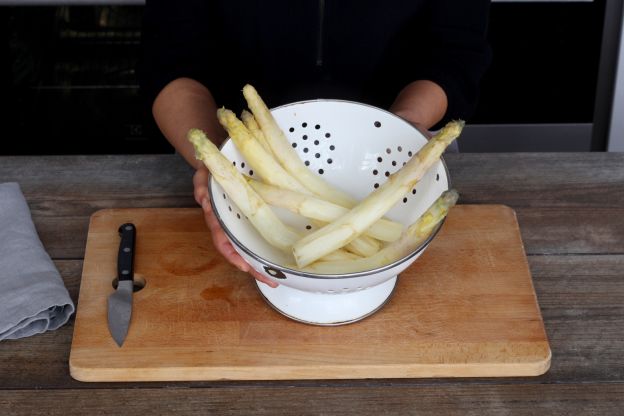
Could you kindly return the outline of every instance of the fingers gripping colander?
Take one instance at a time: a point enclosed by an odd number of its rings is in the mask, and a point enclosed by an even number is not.
[[[388,176],[403,166],[426,142],[425,137],[410,124],[389,112],[363,104],[334,100],[320,100],[294,103],[273,109],[272,113],[295,149],[307,166],[333,185],[361,199],[385,182]],[[339,275],[320,275],[301,272],[288,267],[295,262],[281,251],[271,246],[263,239],[216,182],[211,178],[210,190],[213,209],[228,237],[237,251],[254,269],[280,284],[275,290],[258,282],[259,290],[271,306],[292,319],[319,325],[336,325],[357,321],[378,310],[392,294],[398,275],[422,254],[430,240],[413,253],[394,263],[375,270]],[[415,188],[393,207],[385,216],[407,226],[417,219],[449,186],[449,178],[442,159],[432,167]],[[231,140],[226,140],[221,151],[243,174],[262,180],[238,151]],[[314,223],[280,208],[274,208],[277,215],[286,223],[303,234],[315,229]]]

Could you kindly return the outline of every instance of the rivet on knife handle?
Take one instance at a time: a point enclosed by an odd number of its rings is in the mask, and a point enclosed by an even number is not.
[[[136,230],[134,224],[128,223],[119,226],[119,231],[121,239],[118,256],[118,267],[117,276],[119,281],[128,280],[133,280],[133,275],[134,273],[133,268]]]

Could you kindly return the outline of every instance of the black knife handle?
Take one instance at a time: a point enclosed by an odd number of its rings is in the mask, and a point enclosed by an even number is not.
[[[117,275],[119,281],[129,280],[133,280],[133,270],[136,228],[133,223],[126,223],[119,226],[119,231],[121,238],[118,255],[118,261],[117,265],[118,270]]]

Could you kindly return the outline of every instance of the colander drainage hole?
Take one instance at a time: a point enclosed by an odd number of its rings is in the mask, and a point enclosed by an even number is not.
[[[241,164],[241,168],[245,168],[245,164],[243,161]]]
[[[403,203],[406,203],[408,199],[405,197],[403,199]]]
[[[416,189],[413,189],[412,192],[413,195],[415,195],[417,191]]]
[[[378,128],[381,127],[381,123],[379,121],[375,121],[374,124],[374,126]]]
[[[396,166],[397,164],[397,162],[393,160],[392,162],[392,166]]]
[[[379,183],[375,183],[374,186],[375,189],[379,187]]]
[[[330,157],[328,160],[327,158],[327,163],[330,164],[334,163],[333,162],[333,161]]]
[[[293,142],[292,145],[293,148],[296,148],[297,147],[297,143],[295,142]]]
[[[378,162],[382,162],[383,161],[382,157],[378,157],[377,160]]]
[[[253,170],[249,170],[249,175],[252,176],[253,176]]]
[[[319,145],[320,141],[319,143],[319,140],[315,140],[314,143],[314,145]]]
[[[307,167],[308,166],[310,165],[310,162],[306,160],[304,163]]]
[[[332,137],[330,136],[332,135],[328,132],[329,133],[325,133],[325,137],[328,138]]]
[[[400,153],[402,150],[403,150],[401,146],[398,146],[397,149]]]
[[[307,140],[308,138],[308,136],[307,135],[303,135],[302,138],[303,140]]]
[[[316,158],[320,158],[321,154],[320,156],[320,153],[316,153],[315,156]]]
[[[307,123],[305,122],[303,122],[301,126],[304,128],[308,127],[307,126]]]
[[[378,174],[378,170],[376,169],[372,171],[373,175],[377,175]]]
[[[439,177],[439,173],[437,174],[436,175],[436,181],[439,181],[440,175]]]
[[[387,154],[391,154],[391,149],[389,148],[387,148],[386,151]]]
[[[318,173],[322,175],[324,172],[324,171],[322,168],[318,170]]]
[[[310,230],[312,228],[311,225],[306,225],[305,229],[306,228],[308,230]]]
[[[289,132],[294,132],[295,128],[294,130],[294,127],[290,127],[289,130]]]
[[[332,151],[335,150],[335,146],[334,145],[330,145],[329,149]]]
[[[315,127],[316,130],[318,130],[322,127],[318,124],[316,124]]]
[[[307,148],[305,148],[303,149],[304,153],[308,153],[309,149]]]

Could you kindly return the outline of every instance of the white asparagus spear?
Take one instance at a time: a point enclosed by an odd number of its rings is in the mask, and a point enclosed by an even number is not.
[[[207,137],[200,129],[191,129],[188,133],[187,138],[195,146],[196,157],[204,163],[218,183],[222,186],[226,193],[267,242],[284,251],[290,251],[292,246],[300,237],[297,232],[285,225],[255,191],[251,188],[243,176]]]
[[[227,131],[237,148],[243,155],[247,161],[260,176],[269,183],[282,188],[294,190],[310,194],[311,192],[302,185],[286,171],[282,167],[254,138],[242,122],[236,116],[233,112],[224,108],[217,110],[217,118],[222,125]],[[363,236],[355,239],[346,245],[345,249],[362,256],[369,256],[377,252],[380,248],[380,244],[375,240],[369,237]]]
[[[272,155],[272,151],[268,143],[264,134],[257,123],[254,116],[248,110],[243,110],[241,113],[241,119],[244,124],[253,136],[262,146],[266,151]]]
[[[196,151],[196,157],[204,162],[216,180],[257,230],[270,244],[289,253],[294,242],[301,238],[301,235],[280,221],[270,208],[251,188],[244,177],[204,134],[201,130],[193,129],[188,132],[188,138],[194,146]],[[351,260],[359,257],[347,251],[340,249],[323,258],[323,260]]]
[[[367,230],[372,224],[378,220],[420,180],[426,172],[439,158],[448,145],[459,136],[464,125],[464,121],[454,121],[449,123],[443,128],[409,160],[407,164],[390,176],[386,182],[368,196],[350,211],[331,223],[312,233],[303,238],[293,246],[293,253],[298,267],[304,267],[334,250],[344,246]]]
[[[243,93],[248,105],[261,129],[275,156],[285,169],[307,188],[315,194],[319,196],[323,199],[346,207],[352,207],[358,202],[346,193],[336,189],[315,173],[308,169],[295,151],[272,115],[270,111],[253,86],[249,85],[245,85],[243,89]]]
[[[302,270],[321,274],[344,274],[376,269],[392,263],[410,254],[426,241],[433,230],[446,216],[449,210],[457,202],[458,194],[454,189],[444,192],[418,220],[408,227],[399,240],[388,245],[373,256],[359,259],[329,260],[325,257],[321,260],[311,264]]]
[[[286,189],[311,194],[300,182],[287,172],[284,169],[273,156],[263,148],[259,141],[255,140],[251,133],[232,111],[222,108],[217,111],[217,117],[219,121],[229,134],[236,147],[244,157],[252,168],[268,183]]]
[[[344,249],[350,252],[358,255],[367,257],[372,255],[378,252],[381,247],[381,243],[377,240],[369,236],[361,235],[354,239],[344,246]]]
[[[345,250],[340,249],[330,253],[321,259],[323,262],[340,261],[351,261],[364,258],[360,256]]]
[[[271,205],[287,209],[304,217],[317,220],[326,223],[332,222],[349,211],[348,209],[316,197],[289,190],[284,189],[252,179],[248,180],[253,189],[261,196],[263,200]],[[400,237],[403,230],[403,225],[397,222],[382,218],[373,224],[364,234],[382,241],[391,242],[396,240]]]

